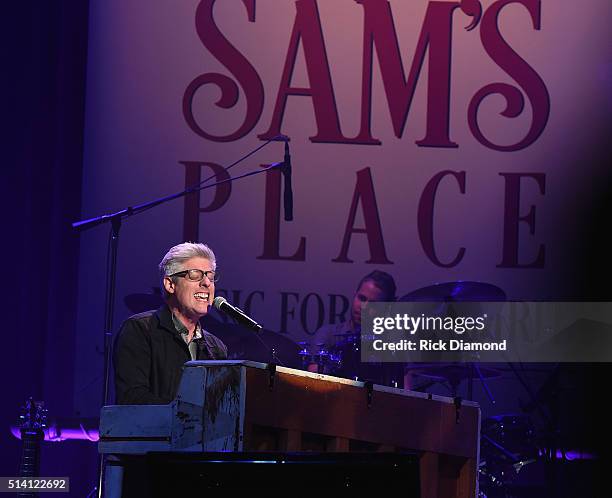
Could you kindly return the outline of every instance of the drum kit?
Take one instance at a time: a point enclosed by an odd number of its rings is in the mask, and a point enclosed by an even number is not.
[[[318,343],[313,345],[306,341],[302,341],[298,343],[300,347],[299,355],[301,360],[301,369],[312,371],[319,373],[329,373],[336,372],[342,363],[341,357],[336,351],[332,351],[323,343]]]
[[[376,384],[399,388],[403,387],[403,378],[404,364],[369,362],[362,362],[360,349],[361,345],[361,336],[359,332],[334,334],[334,344],[330,347],[322,343],[312,345],[307,342],[300,342],[300,352],[302,369],[354,380],[370,381]]]
[[[218,337],[227,345],[230,352],[230,359],[245,359],[264,362],[272,361],[280,365],[358,380],[368,380],[374,383],[394,387],[403,387],[403,379],[406,372],[412,376],[424,380],[421,389],[437,384],[448,384],[453,397],[458,396],[458,388],[461,382],[468,381],[468,398],[472,399],[471,385],[474,380],[480,380],[492,400],[485,380],[501,376],[500,371],[473,363],[430,363],[426,364],[378,363],[362,362],[360,354],[360,332],[335,334],[335,343],[331,346],[322,343],[294,342],[287,335],[264,329],[258,335],[240,326],[223,322],[208,314],[203,320],[205,328]],[[508,486],[524,466],[535,461],[537,454],[534,428],[528,416],[507,414],[487,418],[482,422],[481,437],[481,459],[479,467],[480,494],[482,498],[506,498]],[[503,302],[507,297],[500,288],[486,283],[465,281],[437,284],[416,290],[400,298],[399,302]],[[161,301],[159,293],[137,294],[125,297],[125,304],[135,313],[158,305]]]

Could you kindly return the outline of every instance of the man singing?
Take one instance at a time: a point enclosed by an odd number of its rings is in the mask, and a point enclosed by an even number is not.
[[[171,248],[159,264],[161,287],[165,302],[160,308],[132,316],[123,323],[117,339],[114,351],[114,365],[116,397],[117,404],[165,404],[171,402],[177,393],[184,363],[191,360],[219,360],[227,358],[227,347],[220,339],[204,330],[198,320],[205,315],[214,298],[215,283],[218,279],[215,254],[207,245],[199,243],[182,243]]]

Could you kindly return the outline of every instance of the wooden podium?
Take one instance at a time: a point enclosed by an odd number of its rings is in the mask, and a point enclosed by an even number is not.
[[[477,468],[479,445],[480,409],[476,403],[464,401],[460,404],[449,398],[413,392],[249,361],[195,361],[186,363],[177,398],[169,405],[134,405],[106,406],[101,410],[99,451],[120,460],[120,455],[141,455],[151,451],[178,452],[418,452],[421,496],[425,498],[469,498],[477,495]],[[113,465],[106,476],[106,496],[117,496],[121,478],[120,465]]]

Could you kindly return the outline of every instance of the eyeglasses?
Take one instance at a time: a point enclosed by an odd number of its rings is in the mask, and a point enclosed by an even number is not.
[[[204,271],[197,269],[190,269],[178,272],[168,276],[169,278],[177,276],[181,276],[186,278],[192,281],[199,282],[203,280],[205,276],[212,282],[217,282],[219,279],[219,273],[216,271]]]

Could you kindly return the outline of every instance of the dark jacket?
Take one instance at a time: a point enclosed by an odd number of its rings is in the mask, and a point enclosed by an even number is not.
[[[116,396],[116,403],[121,404],[167,404],[175,398],[180,382],[184,363],[191,360],[188,346],[174,326],[170,309],[165,305],[158,309],[138,314],[129,318],[123,323],[117,338],[113,354]],[[203,335],[202,339],[196,339],[198,360],[219,360],[227,358],[227,348],[223,342],[214,335],[202,330]]]

